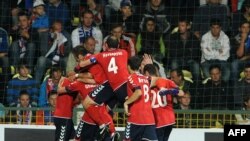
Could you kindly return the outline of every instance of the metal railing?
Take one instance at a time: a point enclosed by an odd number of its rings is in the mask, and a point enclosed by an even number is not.
[[[238,114],[244,116],[249,116],[250,114],[250,113],[246,111],[220,110],[175,110],[176,120],[176,124],[173,126],[176,128],[223,128],[224,123],[225,124],[237,124],[238,120],[237,122],[235,115]],[[0,109],[0,124],[28,124],[45,125],[54,123],[50,120],[52,116],[52,114],[47,114],[52,112],[50,108],[20,108],[6,107]],[[113,118],[116,126],[119,127],[125,127],[127,118],[125,114],[123,113],[123,109],[115,109]],[[80,119],[83,112],[83,108],[75,108],[73,114],[73,119],[75,124],[77,124]],[[27,123],[28,120],[31,120],[31,123]]]

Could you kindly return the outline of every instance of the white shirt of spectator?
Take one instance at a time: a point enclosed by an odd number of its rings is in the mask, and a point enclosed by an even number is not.
[[[230,55],[230,44],[228,36],[222,31],[221,30],[220,35],[218,39],[215,39],[212,35],[210,30],[209,32],[208,32],[202,36],[201,43],[201,50],[202,52],[201,63],[205,62],[207,60],[216,60],[227,61]],[[221,51],[223,52],[220,52]]]
[[[95,49],[95,53],[99,53],[102,49],[102,44],[103,36],[101,30],[95,27],[93,27],[92,36],[95,38],[96,42]],[[79,28],[77,28],[73,30],[71,35],[72,43],[73,48],[74,48],[82,43],[80,43],[79,34]]]

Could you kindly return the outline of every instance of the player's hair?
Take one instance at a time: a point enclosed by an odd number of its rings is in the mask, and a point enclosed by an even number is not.
[[[106,42],[109,48],[118,48],[119,44],[119,40],[114,36],[109,36]]]
[[[128,60],[128,65],[129,65],[131,69],[135,71],[135,70],[139,70],[142,60],[141,58],[137,56],[132,56],[134,57],[130,57]]]
[[[221,73],[221,67],[218,65],[213,65],[209,67],[209,70],[210,74],[213,69],[218,69]]]
[[[73,48],[72,52],[75,57],[79,57],[77,56],[81,55],[85,56],[88,52],[82,45],[80,45],[76,46],[75,48]]]
[[[157,76],[158,75],[157,72],[156,66],[153,64],[146,64],[143,69],[143,73],[144,75],[147,71],[148,72],[150,76]]]

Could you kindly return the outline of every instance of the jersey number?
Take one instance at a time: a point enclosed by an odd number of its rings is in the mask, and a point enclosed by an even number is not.
[[[117,72],[118,68],[116,64],[115,58],[113,57],[112,57],[109,63],[108,68],[108,72],[113,72],[115,75]]]
[[[151,102],[151,107],[154,108],[165,107],[167,104],[167,99],[166,95],[162,96],[159,95],[159,90],[157,93],[153,90],[151,90],[151,92],[153,96],[152,103]]]
[[[146,104],[149,100],[149,89],[148,85],[143,85],[143,91],[144,89],[143,93],[144,91],[144,97],[145,99],[144,100]]]

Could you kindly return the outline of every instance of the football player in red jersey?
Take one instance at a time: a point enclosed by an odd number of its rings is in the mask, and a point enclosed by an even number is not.
[[[91,56],[91,58],[87,60],[81,61],[80,60],[79,66],[81,67],[85,67],[92,64],[96,63],[100,64],[104,71],[112,88],[115,93],[115,95],[119,101],[120,103],[124,103],[125,99],[127,95],[127,80],[129,73],[128,75],[127,66],[127,62],[128,56],[126,51],[122,49],[118,49],[119,45],[119,42],[117,38],[113,36],[110,36],[107,40],[106,44],[109,48],[104,52]]]
[[[177,89],[178,87],[173,81],[168,79],[163,78],[159,78],[156,82],[157,87],[154,86],[150,88],[150,92],[151,106],[152,107],[156,123],[156,130],[157,136],[159,141],[168,141],[168,139],[172,130],[173,126],[175,123],[175,116],[173,108],[173,104],[172,95],[171,91],[167,92],[169,93],[162,96],[161,97],[159,87],[170,90]],[[156,67],[152,64],[147,64],[146,66],[145,64],[143,71],[144,75],[151,77],[157,77],[159,73],[157,71]],[[183,94],[182,91],[178,90],[178,94],[181,95]]]
[[[87,109],[86,112],[91,119],[98,125],[99,125],[100,131],[105,132],[107,132],[103,130],[108,130],[108,128],[104,128],[104,126],[109,125],[109,130],[112,138],[115,133],[115,129],[113,121],[111,117],[108,113],[105,105],[104,104],[100,105],[96,104],[92,105],[87,104],[90,100],[92,104],[93,103],[95,102],[87,95],[98,85],[89,84],[85,84],[81,82],[77,81],[74,81],[66,86],[58,88],[58,92],[59,94],[66,93],[79,92],[80,95],[82,99],[82,104],[85,109]],[[99,138],[99,139],[103,139],[106,135],[106,133],[100,133]],[[96,115],[94,116],[99,118],[91,118],[93,117],[93,116],[94,113]],[[78,132],[80,129],[77,131],[77,135],[75,136],[79,136]],[[81,138],[81,140],[86,140],[86,138]],[[95,111],[90,113],[89,112],[89,111]],[[96,126],[93,126],[94,130]],[[84,123],[80,123],[79,126],[82,124]],[[90,135],[89,138],[91,138]]]
[[[128,117],[127,122],[127,124],[125,128],[125,139],[123,140],[135,141],[144,140],[157,141],[157,138],[155,130],[155,122],[153,112],[150,103],[149,95],[150,91],[150,83],[147,77],[139,73],[139,68],[141,64],[141,60],[139,57],[135,56],[128,59],[128,68],[130,75],[128,78],[128,98],[125,102],[124,104],[124,108],[125,112]]]
[[[75,70],[78,74],[78,78],[82,79],[86,81],[86,77],[89,82],[90,79],[94,79],[94,82],[99,85],[95,88],[91,90],[93,91],[88,95],[91,99],[84,100],[84,106],[86,109],[86,110],[90,115],[94,121],[100,117],[97,113],[96,110],[90,110],[93,108],[89,106],[92,105],[100,105],[104,103],[108,105],[108,107],[112,109],[115,104],[114,103],[111,99],[114,98],[113,90],[110,85],[102,68],[99,64],[91,64],[87,69],[85,68],[81,68],[80,66],[76,66]],[[80,47],[76,47],[73,52],[75,57],[78,61],[90,58],[92,54],[91,54],[85,49]],[[119,136],[117,132],[114,135],[112,131],[111,134],[112,134],[111,137],[113,138]],[[114,126],[112,123],[110,125],[111,127]],[[111,101],[113,102],[108,102]],[[116,135],[118,136],[113,136]]]
[[[77,96],[77,93],[75,93],[69,94],[65,93],[57,96],[57,100],[55,108],[54,117],[54,124],[56,128],[55,133],[55,141],[67,141],[74,138],[75,131],[74,126],[72,119],[73,112],[73,108],[75,104],[74,102]],[[61,81],[59,85],[64,86],[66,86],[70,84],[70,82],[67,78],[61,77]]]

